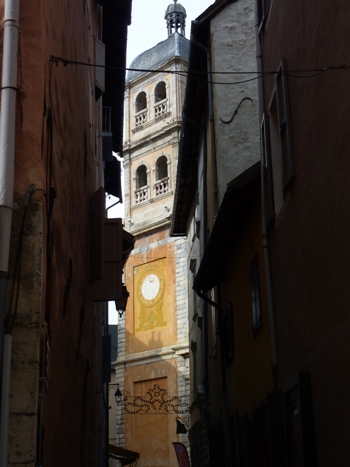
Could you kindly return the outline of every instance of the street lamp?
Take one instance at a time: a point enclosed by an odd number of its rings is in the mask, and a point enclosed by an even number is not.
[[[116,403],[119,407],[120,406],[122,399],[123,396],[122,393],[119,388],[119,383],[116,384],[117,388],[115,393],[115,397]]]
[[[120,300],[116,300],[115,303],[116,308],[120,317],[121,319],[124,312],[126,309],[127,302],[129,295],[129,293],[125,285],[123,285],[122,288],[122,297]]]

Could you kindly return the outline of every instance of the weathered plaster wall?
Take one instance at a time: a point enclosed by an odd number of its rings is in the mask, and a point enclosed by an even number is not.
[[[216,147],[219,205],[224,195],[227,183],[237,176],[260,159],[258,105],[257,82],[253,81],[239,84],[230,84],[250,79],[251,75],[215,75],[214,83],[230,83],[228,84],[213,84],[215,129],[216,134],[215,143]],[[228,6],[213,19],[210,24],[211,40],[212,67],[214,72],[239,72],[256,70],[255,19],[254,2],[250,0],[240,0]],[[239,105],[238,110],[232,121],[226,125],[222,120],[229,122]]]
[[[348,341],[350,290],[348,286],[348,259],[350,255],[348,237],[350,227],[348,211],[349,187],[349,155],[350,139],[349,128],[350,102],[348,95],[348,71],[338,70],[324,73],[309,79],[288,79],[294,147],[295,179],[273,228],[270,233],[272,268],[281,380],[282,386],[300,370],[310,371],[311,379],[319,466],[343,464],[350,454],[349,440],[350,430],[347,415],[349,407],[347,389],[350,384],[347,368],[350,357]],[[350,6],[341,2],[305,2],[297,0],[284,2],[282,6],[273,1],[264,36],[263,58],[265,70],[276,70],[282,57],[286,59],[288,70],[315,69],[348,63],[347,52],[349,41]],[[274,78],[265,78],[265,106],[267,111],[274,87]]]
[[[88,2],[74,1],[66,3],[36,0],[31,2],[21,2],[19,60],[16,136],[15,200],[10,276],[12,280],[14,260],[17,250],[20,223],[23,213],[23,200],[31,183],[38,189],[30,200],[24,232],[21,266],[21,281],[18,306],[13,329],[13,363],[11,389],[9,465],[16,467],[22,465],[34,466],[36,455],[39,373],[41,323],[48,323],[50,342],[50,362],[49,391],[45,399],[45,432],[43,449],[45,464],[51,466],[96,464],[97,450],[99,410],[99,402],[96,398],[96,381],[100,381],[96,359],[99,354],[100,341],[94,339],[95,332],[102,329],[102,313],[92,309],[88,293],[88,209],[89,197],[96,188],[94,148],[95,114],[89,110],[89,96],[94,90],[93,70],[83,67],[53,66],[50,76],[49,55],[94,62],[92,33],[94,26],[91,22],[94,16],[93,1],[88,12]],[[54,187],[57,193],[52,213],[51,223],[48,228],[46,213],[49,207],[49,187]],[[49,118],[48,107],[52,109],[52,122]]]
[[[258,192],[251,204],[245,211],[245,224],[235,240],[235,246],[230,255],[230,259],[223,283],[224,294],[223,299],[223,309],[227,310],[231,302],[233,307],[234,351],[234,357],[232,363],[227,369],[227,385],[229,389],[229,397],[230,417],[237,409],[240,418],[247,414],[252,414],[252,408],[265,399],[273,390],[273,383],[271,365],[270,329],[266,298],[266,287],[263,254],[261,243],[261,199]],[[253,326],[250,268],[250,263],[256,254],[258,255],[262,325],[260,331],[254,335]]]
[[[176,433],[176,414],[161,414],[153,413],[152,408],[150,413],[130,414],[125,414],[126,426],[126,445],[136,449],[140,454],[140,459],[138,462],[141,466],[168,465],[172,467],[176,466],[177,462],[172,442],[178,440]],[[139,395],[147,400],[150,398],[146,394],[148,390],[153,389],[155,384],[159,385],[161,389],[165,389],[169,396],[177,395],[177,376],[176,359],[166,359],[165,361],[150,363],[146,365],[135,366],[129,369],[125,379],[125,385],[126,391],[130,394]]]
[[[185,242],[182,238],[169,238],[169,229],[165,227],[144,235],[137,238],[134,249],[129,258],[125,271],[125,279],[130,296],[128,300],[125,316],[120,322],[118,330],[119,340],[119,351],[118,358],[115,364],[116,378],[129,394],[134,394],[134,384],[144,381],[153,386],[157,382],[155,378],[167,378],[167,390],[170,395],[177,395],[185,402],[189,403],[189,377],[187,288]],[[165,287],[163,308],[168,320],[166,326],[157,327],[148,331],[135,332],[134,316],[139,310],[141,304],[138,300],[138,283],[134,278],[134,270],[142,267],[146,270],[154,265],[165,266],[164,273]],[[145,448],[144,436],[149,432],[149,424],[153,426],[152,432],[156,441],[161,430],[157,417],[153,423],[147,415],[142,415],[139,422],[143,426],[141,438],[134,438],[134,416],[128,416],[122,415],[120,420],[117,424],[117,440],[127,448],[140,450],[140,454]],[[174,460],[173,447],[169,448],[171,442],[179,439],[187,445],[187,435],[177,436],[175,425],[176,415],[163,415],[167,436],[163,430],[163,444],[166,448],[166,464],[173,465]],[[146,462],[150,462],[150,457],[146,449]],[[127,435],[124,439],[124,430]],[[143,465],[154,465],[147,463]]]

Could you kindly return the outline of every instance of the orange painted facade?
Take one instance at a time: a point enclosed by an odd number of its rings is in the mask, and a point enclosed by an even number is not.
[[[117,360],[114,364],[116,381],[123,389],[124,403],[116,437],[117,443],[139,453],[138,467],[164,466],[177,467],[177,460],[172,442],[180,441],[188,445],[188,434],[177,434],[177,418],[188,426],[189,378],[188,356],[187,281],[185,273],[185,240],[170,238],[169,231],[176,179],[179,136],[184,84],[184,78],[167,70],[186,70],[187,62],[188,40],[180,34],[175,33],[135,59],[130,68],[156,69],[158,73],[146,72],[128,72],[125,94],[125,113],[126,119],[124,149],[125,203],[125,227],[135,238],[135,244],[125,268],[125,281],[129,294],[126,312],[118,324],[119,351]],[[182,403],[187,409],[183,412],[179,412]],[[169,7],[184,8],[175,3]]]
[[[126,1],[115,7],[112,2],[102,0],[99,4],[94,0],[62,2],[34,0],[30,2],[19,2],[19,36],[18,57],[11,57],[18,70],[15,134],[13,214],[9,271],[0,273],[2,279],[6,276],[7,302],[0,311],[5,322],[5,339],[12,338],[11,373],[3,373],[2,380],[10,381],[9,408],[2,406],[1,431],[8,452],[4,461],[9,466],[107,466],[108,458],[107,423],[108,418],[107,379],[102,369],[108,334],[106,304],[95,301],[91,287],[94,264],[90,262],[93,247],[99,251],[98,262],[105,263],[100,247],[104,240],[104,222],[100,224],[99,238],[91,245],[93,237],[91,224],[97,224],[105,217],[104,192],[101,188],[104,182],[105,169],[102,157],[102,109],[107,95],[108,71],[104,83],[98,81],[99,73],[94,66],[64,62],[70,60],[94,65],[98,60],[96,49],[98,40],[109,58],[108,47],[114,47],[114,60],[125,67],[126,32],[130,17],[131,2]],[[118,46],[105,19],[101,21],[102,9],[119,15],[115,25],[119,28]],[[100,188],[103,195],[98,215],[91,208],[91,197]],[[125,74],[120,73],[123,84],[115,94],[122,104]],[[4,7],[8,0],[0,2],[0,16],[3,21]],[[115,134],[113,143],[115,150],[121,143]],[[0,159],[4,161],[4,144],[2,140]],[[113,280],[120,285],[121,274]],[[9,429],[4,424],[8,415]],[[4,46],[1,33],[0,50]],[[5,348],[5,357],[11,351]]]

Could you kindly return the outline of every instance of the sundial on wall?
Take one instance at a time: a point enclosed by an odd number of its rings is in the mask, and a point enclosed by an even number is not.
[[[151,330],[158,327],[163,327],[167,324],[164,320],[162,307],[165,288],[165,280],[163,272],[156,266],[152,266],[145,271],[141,276],[137,286],[137,297],[140,303],[139,322],[136,331],[139,332]]]

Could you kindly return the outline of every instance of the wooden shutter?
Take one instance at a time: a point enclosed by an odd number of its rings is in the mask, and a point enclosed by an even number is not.
[[[122,219],[118,218],[113,219],[105,219],[104,224],[104,275],[102,279],[91,285],[91,297],[93,301],[117,301],[122,299],[122,232],[123,230]]]
[[[263,173],[262,183],[262,187],[264,199],[265,220],[267,226],[275,216],[274,194],[273,183],[273,178],[271,156],[270,133],[269,117],[264,113],[262,119],[260,129],[261,160],[262,167]]]
[[[276,93],[277,111],[279,131],[281,151],[282,169],[282,181],[283,189],[285,190],[295,176],[294,165],[291,120],[288,87],[288,82],[286,62],[285,59],[282,59],[276,75]]]

